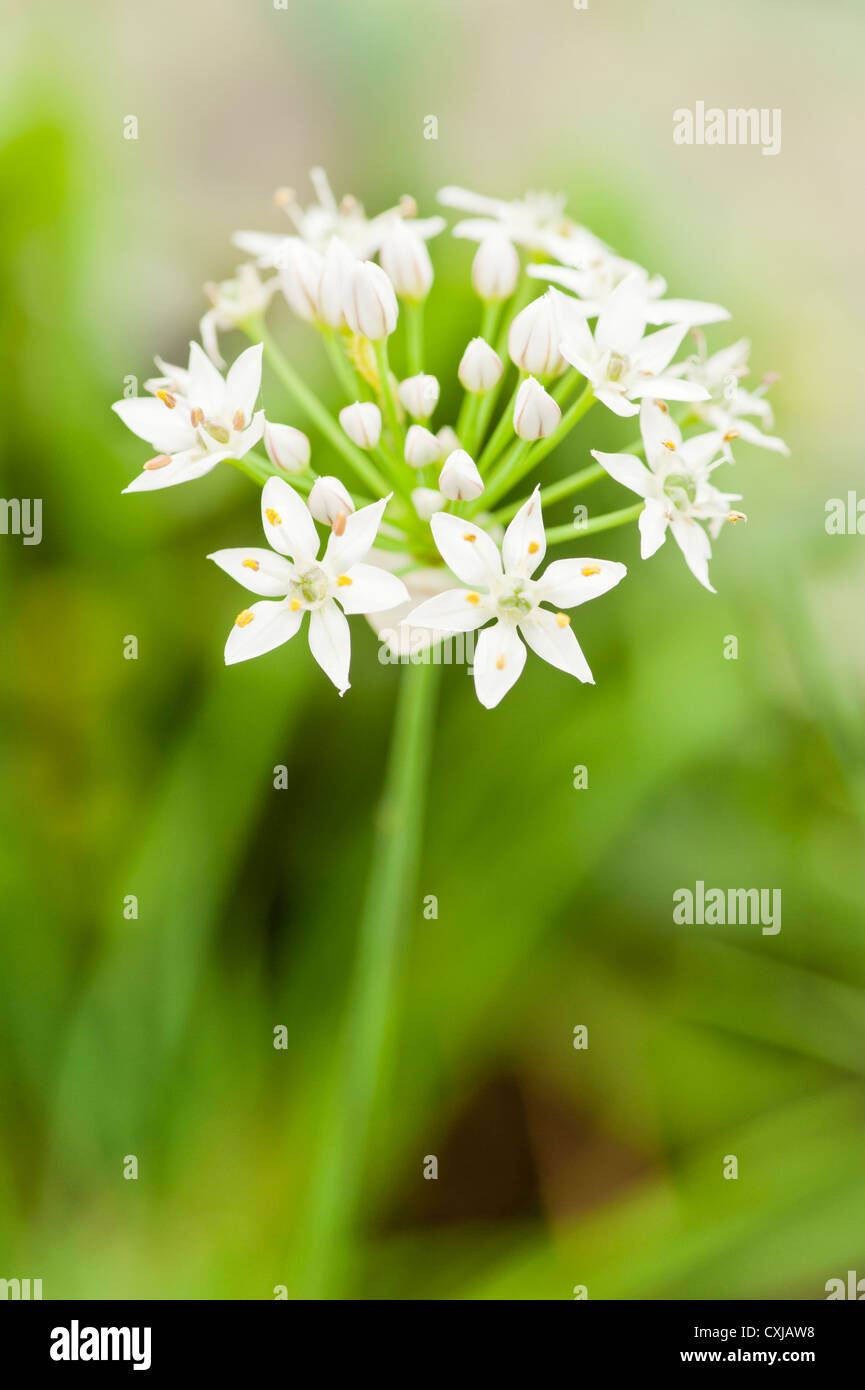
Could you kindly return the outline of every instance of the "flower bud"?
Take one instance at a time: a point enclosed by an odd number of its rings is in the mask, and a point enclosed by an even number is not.
[[[434,514],[444,508],[447,499],[441,492],[435,489],[421,487],[414,489],[411,493],[411,499],[418,517],[424,521],[429,521]]]
[[[559,373],[567,366],[559,351],[559,344],[562,336],[553,298],[548,292],[532,302],[515,317],[511,324],[508,337],[508,349],[510,357],[517,367],[536,376],[547,376]]]
[[[329,243],[323,259],[317,290],[317,304],[319,316],[324,323],[335,329],[340,329],[346,324],[344,307],[353,270],[357,262],[345,243],[335,236]]]
[[[442,492],[448,499],[456,501],[467,501],[477,499],[484,492],[484,484],[475,463],[466,451],[459,449],[450,454],[443,467],[439,479],[439,486]]]
[[[474,258],[472,268],[472,282],[474,290],[483,301],[493,303],[508,298],[514,291],[519,277],[520,263],[516,249],[507,237],[499,233],[494,233],[484,238],[480,244]]]
[[[503,373],[503,365],[497,353],[482,337],[476,337],[470,341],[463,355],[458,370],[458,376],[461,383],[466,390],[473,393],[482,394],[488,392],[500,379]]]
[[[314,322],[318,315],[318,287],[324,260],[319,253],[307,246],[298,238],[288,238],[278,256],[280,284],[285,298],[293,312],[304,321]]]
[[[382,417],[379,408],[374,402],[357,402],[343,408],[339,413],[339,421],[348,438],[361,449],[373,449],[378,444],[382,429]]]
[[[421,468],[438,461],[441,457],[441,446],[436,436],[423,426],[413,424],[409,429],[406,437],[404,453],[405,461],[415,468]]]
[[[418,302],[426,298],[433,282],[433,266],[423,237],[400,215],[388,219],[379,250],[381,264],[399,295],[408,300]]]
[[[311,448],[309,439],[302,431],[287,425],[268,422],[265,422],[263,440],[267,454],[273,464],[284,471],[291,473],[301,472],[310,462]]]
[[[413,419],[420,420],[428,418],[434,412],[439,396],[439,383],[436,377],[422,373],[404,380],[399,386],[398,391],[399,399],[405,410]]]
[[[394,331],[398,317],[398,305],[391,280],[381,267],[370,261],[363,261],[356,264],[350,278],[344,305],[344,312],[349,325],[353,331],[373,341],[384,339]]]
[[[446,457],[452,452],[461,447],[461,443],[454,429],[450,426],[445,426],[437,431],[436,436],[440,446],[440,457]]]
[[[316,520],[332,527],[337,535],[341,535],[345,527],[346,518],[355,510],[352,499],[340,480],[332,476],[320,476],[313,485],[308,500],[309,511]]]
[[[533,376],[529,376],[519,389],[514,407],[513,422],[516,433],[523,440],[535,440],[548,436],[556,429],[561,419],[561,410],[554,400]]]

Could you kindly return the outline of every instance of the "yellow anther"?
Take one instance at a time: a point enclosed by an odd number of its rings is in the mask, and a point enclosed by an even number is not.
[[[190,416],[190,422],[193,427],[196,428],[202,424],[204,420],[204,415],[203,411],[199,406],[192,409]]]
[[[239,431],[243,429],[244,425],[244,415],[241,410],[237,410],[233,417],[232,424],[234,431]]]
[[[475,592],[471,592],[466,594],[466,601],[475,605],[479,603],[480,599],[480,595]]]
[[[747,520],[745,513],[733,511],[729,513],[727,519],[732,523],[734,523]]]
[[[176,407],[176,398],[164,389],[160,389],[156,394],[170,410]]]
[[[235,621],[236,626],[243,628],[251,623],[255,616],[253,612],[247,609],[242,611],[237,617]]]
[[[462,537],[463,540],[472,543],[476,542],[476,533],[464,533]]]
[[[289,607],[290,607],[290,611],[297,611],[301,609],[302,605],[300,601],[296,598],[291,600]]]
[[[663,441],[663,444],[668,450],[675,451],[676,446],[673,441]]]
[[[582,567],[581,572],[582,576],[587,577],[593,576],[601,573],[601,567],[598,565],[589,565]]]
[[[337,581],[337,585],[341,587],[350,586],[352,585],[353,581],[348,575],[343,574],[338,576]]]
[[[265,515],[268,521],[273,525],[280,525],[282,520],[279,514],[272,507],[265,510]]]
[[[528,549],[528,553],[532,555],[536,554],[540,548],[539,543],[533,541],[529,543]]]
[[[729,442],[738,437],[739,437],[739,432],[735,430],[729,430],[723,437],[724,442]]]
[[[561,611],[556,613],[556,619],[557,625],[560,629],[569,626],[571,622],[570,616],[566,613]]]
[[[167,466],[171,461],[171,457],[166,454],[161,454],[147,461],[143,466],[145,471],[153,471]]]
[[[246,558],[242,563],[243,567],[249,568],[254,571],[258,571],[260,568],[260,563],[253,558]]]
[[[274,204],[278,207],[284,207],[294,202],[296,198],[296,193],[291,187],[280,187],[275,192],[273,198]]]
[[[504,655],[500,654],[496,660],[496,669],[501,670],[505,669],[506,663],[506,659]]]
[[[345,512],[340,511],[335,518],[332,524],[332,531],[337,536],[343,536],[346,526],[347,516]]]
[[[665,402],[657,400],[653,403],[663,412],[668,414],[668,408]]]

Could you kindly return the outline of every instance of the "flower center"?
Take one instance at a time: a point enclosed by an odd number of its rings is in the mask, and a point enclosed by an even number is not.
[[[517,580],[508,582],[508,586],[497,595],[497,606],[502,615],[517,618],[523,617],[531,611],[534,605],[528,583],[524,581]]]
[[[329,586],[328,578],[324,570],[318,565],[313,565],[302,573],[298,573],[292,585],[292,593],[303,600],[306,604],[313,605],[320,603],[327,597]]]
[[[626,355],[611,351],[607,366],[606,375],[609,382],[619,382],[626,373],[629,367],[629,360]]]
[[[664,491],[668,498],[677,506],[682,506],[695,501],[696,495],[696,481],[690,476],[679,474],[669,474],[664,481]]]

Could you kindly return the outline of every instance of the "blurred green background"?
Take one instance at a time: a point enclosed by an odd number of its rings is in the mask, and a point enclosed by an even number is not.
[[[672,542],[643,566],[635,527],[595,538],[593,551],[630,564],[625,585],[579,613],[578,631],[598,684],[581,688],[537,661],[493,715],[480,709],[463,668],[445,670],[423,865],[400,967],[398,1065],[377,1117],[351,1293],[368,1298],[569,1298],[578,1283],[594,1298],[823,1298],[826,1279],[865,1267],[865,951],[862,537],[825,534],[824,503],[862,485],[862,10],[853,3],[591,0],[585,11],[564,0],[399,0],[172,3],[7,4],[0,76],[2,495],[44,499],[43,544],[2,536],[2,834],[0,1275],[43,1278],[45,1297],[265,1298],[296,1281],[297,1242],[348,980],[397,678],[356,626],[352,694],[342,702],[299,646],[226,672],[221,650],[238,596],[204,555],[258,534],[254,488],[229,470],[153,496],[120,496],[145,455],[108,409],[128,375],[150,376],[152,352],[181,362],[202,310],[201,283],[233,272],[236,228],[281,229],[269,195],[319,162],[372,212],[410,191],[426,213],[445,182],[512,197],[531,187],[567,191],[570,211],[625,254],[668,276],[672,293],[724,302],[753,343],[754,372],[781,372],[772,397],[790,461],[742,445],[733,476],[750,519],[717,544],[712,598],[691,578]],[[673,146],[672,110],[697,102],[783,109],[783,152]],[[782,887],[784,929],[673,927],[671,892],[699,878],[710,885]],[[479,321],[468,287],[470,247],[440,237],[430,322],[452,351],[431,362],[452,387],[457,356]],[[563,473],[624,440],[623,428],[595,411],[554,460]],[[297,324],[286,339],[312,380],[335,401],[318,342]],[[627,505],[611,482],[588,505]],[[439,1156],[439,1181],[422,1180],[424,1155]],[[139,1181],[123,1181],[124,1155],[139,1156]],[[739,1156],[739,1181],[721,1179],[726,1154]],[[123,920],[123,896],[139,896],[139,920]],[[422,897],[438,895],[439,919],[423,919]],[[575,1025],[589,1026],[589,1050],[573,1050]],[[278,763],[289,765],[289,791],[272,788]],[[139,660],[122,659],[127,634],[139,637]],[[574,765],[588,766],[589,789],[573,789]],[[739,660],[722,659],[726,635],[738,636]],[[422,138],[426,115],[438,116],[439,140]],[[138,117],[139,140],[123,140],[125,116]],[[288,1027],[288,1050],[271,1046],[277,1024]]]

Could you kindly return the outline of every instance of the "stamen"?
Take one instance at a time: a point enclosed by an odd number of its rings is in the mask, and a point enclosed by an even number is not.
[[[166,454],[161,454],[146,462],[143,466],[145,471],[154,471],[168,465],[171,461],[171,457]]]
[[[342,536],[345,530],[347,518],[347,514],[341,510],[334,519],[332,526],[333,533],[337,536]]]
[[[347,575],[344,574],[337,577],[337,585],[340,587],[351,586],[354,581]]]
[[[202,424],[204,419],[204,414],[202,409],[198,407],[194,407],[190,414],[190,422],[193,427],[196,428]]]
[[[296,200],[296,195],[295,190],[286,186],[278,188],[274,193],[273,198],[274,205],[280,208],[285,208]]]
[[[476,533],[464,533],[462,537],[463,540],[472,543],[476,542]]]
[[[249,568],[254,571],[259,571],[260,567],[260,563],[253,558],[245,558],[242,563],[242,567]]]
[[[587,577],[593,576],[601,573],[601,567],[597,565],[592,566],[588,565],[581,568],[581,572],[582,576]]]
[[[234,415],[232,422],[233,429],[236,431],[241,431],[244,427],[244,415],[241,410],[237,410]]]
[[[533,541],[528,544],[528,553],[532,555],[536,554],[540,548],[539,543]]]
[[[663,441],[663,446],[669,450],[674,451],[676,447],[674,441]]]
[[[176,405],[176,398],[167,391],[163,389],[161,389],[156,393],[158,398],[160,398],[169,409],[174,409]]]
[[[254,620],[255,614],[251,611],[247,609],[241,612],[237,617],[235,621],[235,625],[242,628],[248,625]]]
[[[665,413],[669,413],[667,404],[664,402],[659,400],[655,400],[654,403],[661,411]]]
[[[496,660],[496,669],[500,670],[504,670],[506,666],[506,659],[504,655],[500,654]]]
[[[480,595],[474,592],[466,593],[466,601],[475,605],[479,603],[480,599]]]
[[[560,611],[555,614],[556,618],[557,626],[562,629],[570,625],[571,621],[570,616],[566,613]]]
[[[299,600],[295,598],[296,599],[292,599],[289,606],[291,611],[297,611],[301,609],[302,605]]]
[[[747,520],[746,514],[739,512],[729,512],[727,519],[732,523],[734,523]]]
[[[280,525],[282,520],[279,514],[272,508],[268,508],[265,512],[267,520],[273,525]]]
[[[739,432],[736,430],[728,430],[723,437],[723,442],[729,442],[739,437]]]

